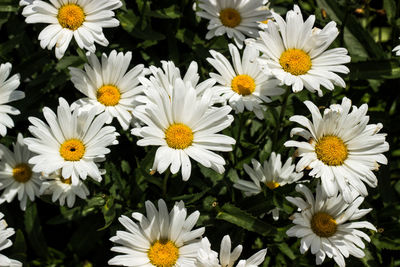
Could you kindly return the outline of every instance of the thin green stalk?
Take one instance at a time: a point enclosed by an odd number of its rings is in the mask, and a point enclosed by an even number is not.
[[[243,128],[242,125],[245,117],[242,112],[238,114],[239,120],[239,127],[237,136],[235,137],[236,141],[236,142],[233,153],[234,157],[233,167],[235,167],[237,161],[236,159],[237,155],[237,151],[240,145],[240,141],[242,129]]]
[[[288,86],[286,89],[286,94],[285,92],[284,96],[281,109],[279,118],[276,124],[276,128],[274,132],[273,139],[272,147],[272,151],[274,151],[277,149],[277,145],[278,137],[280,131],[281,125],[283,121],[286,111],[288,99],[291,92],[291,90]]]
[[[162,193],[164,198],[166,198],[167,192],[168,178],[169,180],[170,174],[171,174],[169,169],[168,168],[166,175],[164,177],[163,182]]]

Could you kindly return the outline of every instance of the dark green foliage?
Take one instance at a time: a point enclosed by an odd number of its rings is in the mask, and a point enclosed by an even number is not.
[[[386,155],[390,162],[376,173],[380,185],[375,189],[369,188],[369,195],[362,207],[372,207],[373,211],[364,218],[379,228],[378,233],[369,232],[372,242],[366,245],[364,260],[351,257],[347,262],[349,266],[400,266],[400,228],[400,57],[395,57],[391,49],[400,42],[400,2],[393,0],[376,1],[364,0],[307,0],[294,2],[299,4],[305,16],[316,14],[316,26],[322,27],[332,20],[336,21],[341,32],[333,46],[345,46],[352,57],[349,76],[344,76],[347,88],[337,88],[332,92],[324,91],[324,97],[320,98],[305,91],[288,96],[285,113],[283,108],[284,96],[270,104],[264,121],[260,121],[251,113],[236,114],[234,124],[224,132],[238,140],[233,152],[223,154],[227,161],[226,172],[221,175],[194,162],[190,181],[182,182],[180,175],[150,174],[156,148],[136,146],[137,138],[120,129],[119,145],[114,147],[103,165],[107,172],[101,183],[87,181],[91,195],[87,201],[78,200],[73,209],[61,207],[46,196],[29,205],[23,213],[17,201],[0,207],[10,227],[16,228],[12,247],[4,251],[6,255],[24,262],[24,266],[104,266],[114,254],[109,251],[113,244],[108,239],[122,228],[117,219],[122,214],[129,216],[134,211],[144,212],[144,202],[164,198],[170,209],[175,201],[183,200],[190,211],[200,210],[201,216],[197,226],[204,226],[215,251],[219,249],[219,244],[224,234],[231,234],[233,245],[244,244],[243,258],[250,256],[257,250],[267,247],[268,251],[265,266],[312,266],[316,260],[310,252],[304,256],[299,253],[299,240],[287,237],[285,233],[291,224],[289,217],[295,209],[283,198],[294,191],[294,184],[272,191],[266,188],[265,192],[247,199],[231,185],[239,178],[248,178],[242,166],[253,158],[265,161],[273,150],[287,158],[295,152],[282,146],[294,125],[287,120],[292,114],[309,115],[302,101],[309,99],[322,108],[337,103],[346,95],[358,106],[368,102],[371,123],[382,123],[391,149]],[[132,64],[159,65],[161,60],[171,60],[184,71],[192,60],[197,60],[202,80],[213,70],[206,60],[210,48],[228,55],[228,39],[221,37],[205,41],[207,22],[196,17],[190,0],[125,0],[124,6],[115,12],[122,26],[104,30],[110,44],[107,48],[97,46],[97,54],[108,53],[113,49],[133,53]],[[68,66],[82,67],[86,60],[85,53],[72,42],[63,59],[58,62],[53,51],[41,49],[37,38],[44,25],[25,23],[17,0],[0,0],[0,63],[11,62],[13,67],[12,73],[21,73],[21,90],[26,93],[26,98],[12,104],[22,112],[14,120],[16,125],[0,143],[8,145],[15,141],[18,131],[28,137],[29,116],[43,118],[41,110],[45,105],[55,110],[60,96],[72,102],[82,97],[70,81]],[[294,5],[292,0],[271,0],[271,7],[282,15]],[[279,221],[275,222],[267,212],[276,205],[281,209]],[[334,261],[326,259],[325,266],[332,266]]]

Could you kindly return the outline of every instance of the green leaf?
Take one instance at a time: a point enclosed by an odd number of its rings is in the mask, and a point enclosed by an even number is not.
[[[176,9],[176,5],[175,5],[170,6],[170,7],[158,10],[152,11],[147,12],[146,15],[149,15],[147,16],[163,19],[175,19],[180,17],[181,15]]]
[[[224,204],[221,211],[217,215],[216,219],[224,220],[231,223],[241,227],[247,230],[266,236],[274,232],[275,232],[275,228],[269,224],[262,221],[256,218],[250,214],[231,204]]]
[[[377,60],[375,61],[369,61],[363,62],[351,63],[347,65],[350,70],[349,79],[352,80],[375,79],[396,79],[400,78],[400,66],[398,60]]]
[[[36,203],[29,203],[27,207],[24,215],[24,219],[25,229],[27,233],[28,240],[29,240],[36,254],[45,259],[48,255],[48,250],[46,242],[42,231],[42,227],[39,219],[37,210]]]
[[[75,67],[79,66],[79,65],[84,63],[79,56],[67,56],[65,57],[64,57],[57,63],[56,68],[59,71],[65,70],[70,66],[75,66]]]
[[[282,253],[283,253],[292,260],[294,260],[296,257],[292,250],[291,249],[287,244],[288,243],[279,243],[277,246]]]
[[[97,230],[99,231],[103,230],[109,227],[112,223],[113,222],[116,215],[116,211],[115,207],[114,200],[111,196],[106,202],[107,203],[103,206],[102,210],[105,222],[105,225],[99,229]]]
[[[371,57],[381,59],[386,58],[386,55],[382,49],[380,45],[375,42],[369,32],[365,30],[354,16],[345,9],[342,8],[336,1],[326,0],[317,0],[318,6],[324,9],[332,19],[339,22],[344,25],[350,32],[364,47],[368,53]]]
[[[386,13],[389,23],[391,24],[394,20],[396,16],[396,2],[393,0],[384,0],[383,3],[383,7]]]
[[[13,242],[11,258],[22,261],[25,261],[26,257],[27,248],[25,238],[22,231],[19,229],[17,229],[16,232],[15,241]]]
[[[400,239],[390,239],[387,237],[383,237],[379,238],[374,238],[372,239],[372,243],[379,249],[396,250],[400,250]]]
[[[132,10],[128,10],[127,12],[119,12],[117,13],[117,17],[119,20],[122,28],[128,32],[132,32],[138,22],[139,22],[140,18],[134,14]]]

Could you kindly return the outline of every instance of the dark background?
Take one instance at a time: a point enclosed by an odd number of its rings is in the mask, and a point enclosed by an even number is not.
[[[400,148],[399,144],[400,124],[400,57],[395,57],[391,49],[400,42],[400,5],[396,0],[374,1],[355,1],[306,0],[294,2],[300,5],[304,17],[313,14],[317,17],[316,26],[321,28],[332,20],[337,22],[341,33],[333,45],[347,47],[352,58],[350,75],[344,76],[347,88],[336,88],[333,93],[325,90],[322,99],[305,91],[289,97],[288,107],[279,129],[280,98],[271,104],[264,121],[257,120],[252,112],[235,116],[235,122],[224,132],[238,140],[234,151],[223,155],[227,159],[226,172],[220,175],[193,162],[193,170],[189,182],[182,182],[180,174],[171,176],[168,172],[151,176],[149,172],[154,156],[155,148],[135,146],[137,139],[115,125],[120,132],[119,145],[114,147],[102,166],[108,171],[100,185],[92,180],[87,182],[91,195],[87,201],[78,200],[73,209],[61,208],[46,195],[28,205],[26,212],[20,211],[18,200],[0,205],[9,226],[16,230],[16,235],[12,236],[13,247],[1,252],[10,257],[23,261],[25,266],[107,266],[107,261],[116,254],[109,251],[113,244],[108,239],[123,228],[116,219],[122,214],[130,215],[134,211],[144,212],[144,200],[155,201],[163,197],[171,209],[175,201],[184,200],[190,212],[198,210],[202,213],[197,227],[205,226],[214,251],[219,251],[219,244],[224,234],[230,234],[234,246],[242,244],[244,248],[241,259],[245,259],[260,249],[268,247],[265,266],[301,266],[314,265],[316,257],[309,252],[304,256],[299,253],[299,239],[286,237],[285,232],[292,225],[288,218],[295,209],[283,198],[294,191],[293,184],[246,199],[232,185],[237,178],[249,179],[242,166],[253,158],[263,162],[273,150],[283,154],[285,158],[293,153],[282,145],[289,137],[289,130],[295,126],[287,120],[294,114],[309,115],[302,101],[310,99],[323,108],[340,101],[343,96],[349,97],[357,107],[368,102],[371,123],[382,122],[390,147],[388,166],[382,166],[377,174],[379,185],[376,189],[368,188],[370,194],[362,206],[375,208],[371,213],[363,218],[373,223],[378,229],[378,233],[368,232],[372,240],[365,248],[366,257],[362,260],[351,257],[346,262],[351,266],[400,266],[400,259],[396,255],[400,249],[400,197]],[[161,60],[171,60],[184,71],[193,59],[198,62],[203,81],[213,69],[206,61],[209,49],[215,49],[229,56],[227,46],[230,41],[225,36],[205,41],[207,21],[197,18],[193,10],[193,2],[188,0],[126,0],[123,7],[115,12],[121,23],[121,27],[103,30],[110,43],[109,47],[97,46],[97,54],[108,53],[114,49],[125,52],[133,51],[132,66],[140,63],[159,66]],[[43,119],[41,109],[45,106],[55,109],[61,95],[70,103],[82,97],[70,81],[68,66],[82,67],[86,60],[85,53],[72,41],[63,59],[57,61],[53,51],[42,50],[37,39],[45,24],[26,24],[17,0],[0,0],[0,63],[11,62],[13,66],[12,74],[21,73],[20,89],[26,93],[26,98],[11,104],[21,110],[21,115],[13,117],[16,124],[0,142],[8,146],[15,141],[18,131],[28,137],[29,115]],[[271,7],[281,15],[294,6],[291,0],[271,0]],[[262,215],[275,206],[282,208],[280,220],[276,222],[268,215]],[[334,261],[327,258],[324,264],[331,267]],[[273,142],[272,137],[277,130],[279,138]]]

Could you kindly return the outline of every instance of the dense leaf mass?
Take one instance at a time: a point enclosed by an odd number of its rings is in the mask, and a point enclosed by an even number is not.
[[[280,153],[285,160],[295,154],[295,149],[283,145],[290,137],[290,132],[294,125],[289,119],[293,115],[309,116],[309,112],[303,102],[309,100],[322,110],[346,96],[358,107],[367,102],[371,124],[381,123],[391,150],[385,154],[389,164],[380,166],[375,173],[379,183],[376,188],[368,187],[368,195],[361,207],[374,209],[363,218],[372,223],[378,231],[368,231],[371,241],[364,250],[366,256],[360,259],[353,257],[346,259],[347,266],[399,266],[400,229],[400,59],[391,50],[399,44],[400,28],[400,3],[395,0],[372,1],[362,0],[306,0],[302,1],[282,0],[270,0],[270,8],[283,15],[297,3],[300,7],[304,17],[314,14],[316,18],[315,26],[322,29],[330,21],[336,21],[340,32],[331,47],[345,47],[351,56],[350,73],[342,76],[346,83],[345,89],[338,86],[332,92],[324,89],[322,98],[306,90],[273,98],[272,103],[264,103],[268,108],[262,121],[249,111],[235,115],[235,121],[221,133],[237,140],[232,152],[224,152],[225,172],[220,174],[193,161],[190,179],[182,182],[181,173],[173,174],[168,170],[162,174],[151,171],[156,149],[150,146],[144,147],[136,145],[137,137],[122,129],[115,119],[113,124],[119,133],[119,144],[112,147],[101,167],[107,170],[102,182],[86,181],[90,194],[86,200],[77,198],[74,208],[60,207],[58,202],[53,203],[50,196],[42,196],[27,204],[26,211],[20,210],[18,201],[1,204],[0,208],[8,225],[15,229],[16,234],[10,238],[14,245],[3,252],[10,258],[23,262],[25,266],[106,266],[109,259],[116,255],[109,250],[113,245],[109,239],[122,228],[117,219],[122,215],[131,216],[132,212],[145,212],[145,200],[155,202],[163,197],[170,210],[176,201],[184,201],[189,214],[197,210],[201,213],[197,226],[206,228],[205,232],[214,250],[218,251],[223,236],[229,234],[234,245],[243,244],[242,258],[248,258],[260,249],[269,248],[264,266],[314,266],[316,257],[310,253],[302,255],[299,250],[300,239],[286,236],[286,232],[293,224],[289,218],[297,209],[284,198],[289,195],[300,196],[295,191],[295,183],[273,188],[263,187],[261,193],[247,197],[232,185],[240,179],[250,180],[242,165],[251,163],[252,158],[264,163],[273,152]],[[110,43],[108,47],[96,46],[96,54],[109,53],[114,49],[120,52],[132,51],[131,67],[139,64],[161,66],[161,60],[170,60],[185,73],[192,60],[198,62],[201,82],[206,80],[214,69],[207,61],[210,49],[220,52],[229,59],[228,44],[232,42],[226,35],[206,40],[208,21],[196,17],[192,0],[122,0],[124,6],[114,11],[121,26],[103,30]],[[0,63],[10,62],[13,66],[11,74],[21,74],[20,90],[26,93],[25,99],[13,102],[13,106],[20,110],[21,114],[13,117],[15,127],[7,130],[7,135],[0,140],[1,144],[10,147],[20,132],[26,137],[30,136],[28,116],[43,119],[42,108],[46,106],[56,111],[59,96],[71,103],[84,96],[72,84],[68,67],[82,68],[87,61],[86,53],[73,40],[63,58],[58,61],[53,51],[41,48],[37,38],[44,24],[26,24],[17,0],[0,0]],[[268,212],[279,207],[279,220],[275,221]],[[325,266],[333,266],[334,260],[326,258]],[[307,180],[309,170],[305,169],[303,180]],[[311,179],[311,186],[316,185],[318,179]]]

